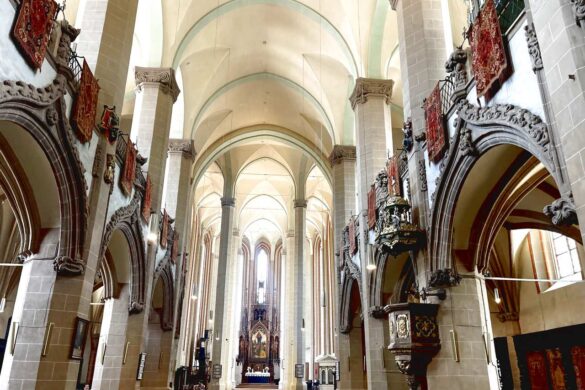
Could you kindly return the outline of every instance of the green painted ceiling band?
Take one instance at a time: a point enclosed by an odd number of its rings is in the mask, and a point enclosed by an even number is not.
[[[285,6],[302,14],[319,23],[339,44],[351,66],[349,68],[353,68],[353,77],[359,77],[359,70],[357,62],[347,42],[341,33],[331,22],[318,12],[297,0],[231,0],[217,7],[210,11],[191,26],[189,30],[182,39],[175,53],[173,60],[172,67],[177,69],[180,60],[189,43],[212,21],[216,18],[226,14],[240,7],[259,4],[271,4]]]
[[[266,72],[262,72],[244,76],[229,82],[218,89],[208,98],[198,112],[193,123],[191,133],[191,138],[193,138],[195,131],[201,120],[203,114],[212,103],[223,94],[240,85],[250,82],[261,80],[272,80],[280,83],[307,97],[309,101],[317,110],[321,115],[325,121],[327,130],[334,144],[336,141],[335,133],[333,129],[333,125],[322,104],[308,91],[304,87],[289,79],[273,73]]]

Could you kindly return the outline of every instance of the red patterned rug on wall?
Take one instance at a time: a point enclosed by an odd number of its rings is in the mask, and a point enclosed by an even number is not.
[[[430,161],[436,162],[441,159],[446,149],[447,144],[446,141],[444,117],[442,112],[441,97],[441,90],[440,85],[438,82],[430,95],[425,101],[424,104],[426,123],[427,139],[427,148]]]
[[[355,218],[352,218],[349,223],[349,247],[350,255],[354,255],[357,251],[356,234],[356,229]]]
[[[18,13],[12,32],[12,37],[28,64],[35,70],[40,69],[45,57],[53,25],[53,21],[58,10],[58,4],[53,0],[22,0],[19,8]]]
[[[493,0],[487,0],[476,19],[471,26],[469,32],[469,38],[472,54],[472,67],[476,83],[477,95],[482,96],[489,100],[495,93],[503,83],[511,74],[511,69],[508,62],[497,13]]]
[[[526,359],[528,370],[530,382],[530,390],[549,390],[549,386],[548,382],[547,373],[546,360],[544,351],[533,351],[526,354]]]
[[[149,176],[147,176],[146,180],[145,189],[145,193],[142,204],[142,216],[145,222],[148,224],[150,219],[151,207],[152,200],[151,198],[152,184]]]
[[[166,249],[168,244],[169,221],[169,216],[166,211],[166,208],[163,212],[162,231],[161,229],[160,244],[161,248]]]
[[[99,92],[100,88],[97,80],[94,76],[86,61],[84,59],[78,93],[72,113],[72,121],[78,137],[82,143],[88,142],[92,137],[96,122],[96,115]]]

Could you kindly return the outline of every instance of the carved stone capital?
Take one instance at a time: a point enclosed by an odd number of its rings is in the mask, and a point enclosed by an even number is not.
[[[229,207],[235,207],[235,205],[236,199],[232,197],[222,197],[221,200],[221,206],[224,207],[228,206]]]
[[[182,154],[182,157],[187,158],[193,160],[195,155],[193,140],[187,139],[170,139],[168,149],[169,154]]]
[[[332,166],[340,163],[344,161],[356,161],[356,150],[355,146],[349,145],[335,145],[331,154],[329,158]]]
[[[578,224],[578,222],[575,205],[573,201],[570,197],[563,197],[556,200],[551,204],[544,207],[543,213],[550,218],[553,224],[558,226]]]
[[[394,82],[393,80],[388,80],[365,78],[357,78],[354,90],[350,98],[351,105],[354,110],[357,105],[366,103],[369,97],[372,96],[384,97],[387,104],[392,97],[392,93]]]
[[[180,90],[176,81],[174,69],[170,68],[135,67],[135,79],[137,88],[140,90],[142,85],[149,84],[158,84],[163,92],[167,93],[173,98],[173,102],[175,102],[180,92]]]
[[[144,304],[136,301],[132,301],[129,306],[129,313],[132,314],[137,314],[142,312],[144,308]]]
[[[391,8],[394,10],[396,10],[398,5],[398,1],[400,0],[389,0]]]
[[[504,322],[513,321],[517,321],[519,320],[519,316],[518,312],[501,312],[497,314],[499,321]]]
[[[294,209],[295,208],[306,208],[307,206],[307,200],[303,199],[295,199],[293,202]]]

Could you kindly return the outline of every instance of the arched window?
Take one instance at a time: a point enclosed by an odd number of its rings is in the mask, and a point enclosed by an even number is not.
[[[257,284],[256,288],[257,294],[257,304],[264,304],[266,301],[266,285],[268,270],[268,256],[265,250],[261,249],[257,256],[257,266],[256,270],[257,274]]]
[[[581,269],[577,247],[577,243],[572,239],[562,234],[550,232],[552,249],[554,255],[557,277],[560,279],[570,278],[572,280],[581,280]]]

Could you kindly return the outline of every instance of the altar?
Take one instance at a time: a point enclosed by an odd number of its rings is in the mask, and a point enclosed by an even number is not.
[[[246,372],[245,375],[246,378],[248,383],[266,383],[266,384],[270,382],[270,373],[266,372]]]

